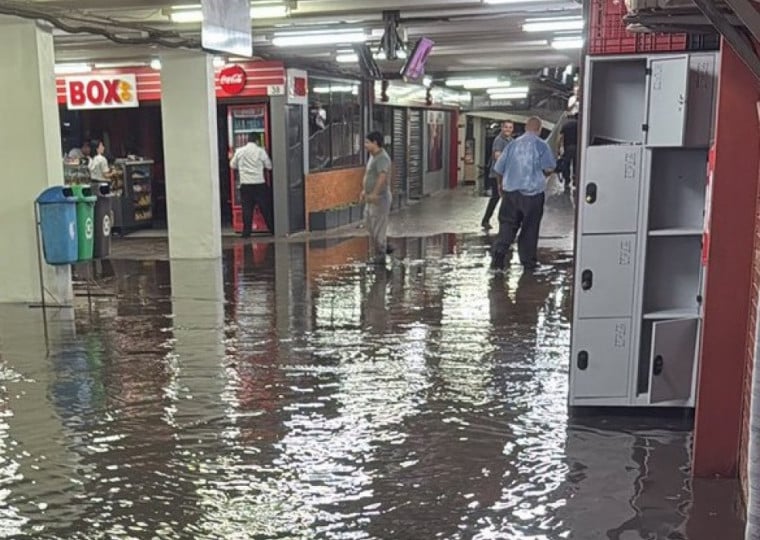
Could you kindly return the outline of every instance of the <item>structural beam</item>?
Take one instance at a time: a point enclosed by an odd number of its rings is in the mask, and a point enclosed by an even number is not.
[[[729,5],[743,25],[747,28],[756,40],[760,43],[760,12],[747,0],[723,0]]]
[[[726,16],[720,9],[716,7],[713,0],[693,0],[698,8],[728,42],[736,52],[739,57],[747,66],[758,80],[760,80],[760,61],[754,49],[746,37],[735,27],[731,23]]]

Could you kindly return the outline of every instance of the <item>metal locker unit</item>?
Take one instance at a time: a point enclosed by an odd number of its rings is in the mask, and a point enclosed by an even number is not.
[[[569,400],[571,406],[693,406],[698,363],[702,289],[701,240],[704,219],[707,152],[713,136],[718,61],[716,53],[695,53],[587,58],[579,207],[578,218]]]
[[[398,206],[406,200],[407,188],[407,149],[408,137],[406,109],[400,108],[394,108],[392,122],[392,156],[393,160],[392,179],[392,189],[395,205]]]
[[[583,234],[602,233],[635,233],[638,226],[638,205],[640,190],[643,151],[640,146],[630,145],[596,146],[588,148],[585,159],[586,168],[581,189],[584,199],[581,222]]]
[[[408,152],[408,197],[412,199],[420,199],[423,195],[423,111],[419,110],[410,110],[408,114],[409,115]]]

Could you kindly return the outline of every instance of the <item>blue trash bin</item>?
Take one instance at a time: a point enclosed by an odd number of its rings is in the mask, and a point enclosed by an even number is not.
[[[64,186],[56,186],[47,189],[40,194],[36,200],[38,205],[44,258],[49,265],[64,265],[76,263],[78,258],[76,199],[71,188]]]

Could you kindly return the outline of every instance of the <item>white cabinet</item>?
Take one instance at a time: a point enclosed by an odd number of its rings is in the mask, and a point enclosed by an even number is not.
[[[579,250],[579,263],[577,267],[579,274],[576,278],[576,299],[579,318],[628,317],[632,315],[635,271],[636,243],[636,235],[582,235]]]
[[[692,406],[698,366],[703,287],[702,244],[706,198],[707,151],[713,136],[717,64],[717,53],[695,53],[587,58],[577,236],[570,376],[570,404],[580,406]]]
[[[581,226],[583,234],[604,233],[634,233],[638,227],[638,206],[640,191],[643,151],[641,146],[621,145],[619,146],[599,146],[589,147],[585,156],[585,171],[581,188]]]
[[[631,319],[588,319],[577,321],[574,328],[574,340],[572,369],[572,393],[575,398],[621,398],[627,395],[629,383],[628,371],[631,349]]]

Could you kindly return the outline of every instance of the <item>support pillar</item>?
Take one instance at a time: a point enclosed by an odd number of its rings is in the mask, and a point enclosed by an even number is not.
[[[162,111],[169,245],[171,259],[208,259],[221,257],[221,218],[220,213],[216,99],[211,56],[203,52],[169,52],[162,57]]]
[[[290,232],[290,220],[288,155],[287,118],[287,104],[285,96],[272,96],[270,102],[271,121],[270,126],[272,160],[273,164],[272,187],[275,236],[280,238],[288,236]]]
[[[748,320],[752,312],[752,274],[758,189],[758,170],[759,164],[757,102],[759,89],[757,81],[738,55],[724,39],[721,52],[715,145],[716,156],[712,192],[709,252],[709,259],[706,271],[706,288],[699,382],[696,409],[693,470],[696,477],[737,477],[742,435],[742,418],[748,347]]]
[[[0,283],[0,303],[40,302],[41,298],[36,243],[36,229],[33,204],[38,194],[50,185],[63,185],[63,169],[59,114],[56,96],[53,39],[50,33],[38,27],[35,22],[11,17],[0,17],[0,94],[4,97],[0,101],[0,115],[3,125],[0,138],[0,160],[3,164],[0,204]],[[48,300],[66,302],[72,299],[70,267],[56,268],[44,266],[45,283],[49,292]]]

